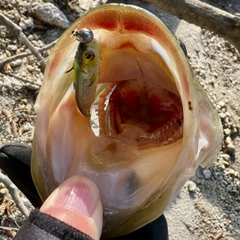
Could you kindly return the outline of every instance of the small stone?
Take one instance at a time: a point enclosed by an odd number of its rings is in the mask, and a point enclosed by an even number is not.
[[[231,160],[230,159],[230,156],[227,154],[222,154],[222,158],[227,161]]]
[[[0,31],[0,37],[5,38],[6,36],[6,32],[4,31]]]
[[[7,50],[11,51],[15,51],[19,48],[15,45],[8,45],[7,48]]]
[[[230,136],[226,137],[225,142],[227,144],[232,144],[232,141],[230,137],[228,137]]]
[[[231,154],[234,154],[235,152],[235,146],[232,144],[228,144],[227,147],[227,152]]]
[[[28,28],[32,28],[30,29],[34,28],[34,23],[32,18],[27,18],[29,19],[24,20],[25,27]]]
[[[8,192],[9,191],[5,188],[1,188],[3,189],[0,189],[0,197],[1,197],[5,196]]]
[[[34,67],[30,65],[28,65],[27,68],[28,71],[31,72],[34,70]]]
[[[10,77],[6,76],[4,76],[3,79],[4,86],[10,90],[12,87],[12,79]]]
[[[29,35],[28,38],[28,40],[32,41],[33,39],[33,35]]]
[[[204,168],[203,173],[205,179],[210,179],[212,175],[212,173],[209,169],[205,169]]]
[[[56,6],[51,3],[42,3],[44,4],[39,4],[33,8],[32,9],[32,15],[40,21],[45,24],[54,27],[65,29],[69,27],[70,25],[69,21],[68,20],[61,10],[59,10]]]
[[[47,30],[45,34],[46,39],[50,40],[48,41],[53,41],[60,37],[62,35],[63,31],[64,30],[58,29],[49,29],[51,30]]]
[[[231,213],[230,215],[230,219],[233,221],[237,220],[236,219],[236,217],[234,213]]]
[[[219,113],[220,118],[224,119],[226,116],[226,114],[224,113]]]
[[[24,24],[26,23],[20,22],[19,21],[19,26],[24,30],[28,29],[26,28],[28,27]]]
[[[231,114],[228,112],[224,113],[227,115],[225,116],[231,117]]]
[[[187,183],[187,187],[189,192],[195,192],[196,190],[196,184],[192,181],[188,181]]]
[[[231,169],[229,169],[228,172],[229,175],[236,176],[237,174],[237,172],[235,170]]]
[[[39,40],[39,36],[38,35],[34,33],[33,36],[34,41],[35,40]]]
[[[11,63],[11,67],[15,67],[18,66],[22,64],[22,60],[20,59],[18,59],[16,60]]]
[[[228,136],[231,134],[231,130],[228,128],[224,129],[224,131],[225,135],[229,135]]]
[[[225,166],[229,166],[229,162],[228,162],[224,160],[222,162]]]
[[[33,128],[33,127],[30,123],[26,123],[23,127],[23,132],[27,132],[32,130]]]

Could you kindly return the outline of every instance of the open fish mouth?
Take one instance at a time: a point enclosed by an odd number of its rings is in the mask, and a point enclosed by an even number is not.
[[[104,237],[112,237],[128,234],[160,216],[174,197],[200,164],[205,164],[215,158],[221,146],[222,134],[221,124],[217,112],[199,84],[194,78],[186,57],[179,43],[159,19],[150,13],[138,7],[119,4],[109,4],[93,9],[86,13],[65,32],[56,45],[49,59],[44,78],[44,82],[35,105],[37,115],[32,160],[32,175],[39,192],[44,200],[64,180],[75,175],[83,175],[92,179],[98,187],[104,208],[104,220],[103,233]],[[90,28],[100,48],[99,72],[93,100],[89,106],[89,116],[83,112],[78,103],[86,100],[89,94],[82,93],[78,96],[74,84],[75,72],[71,71],[79,42],[71,35],[74,29]]]
[[[100,46],[103,46],[102,53],[102,60],[99,79],[99,88],[105,88],[97,96],[93,105],[91,117],[96,119],[96,111],[98,118],[97,134],[114,136],[117,135],[130,141],[140,149],[167,145],[181,138],[182,134],[183,110],[180,95],[173,80],[174,78],[171,72],[171,68],[167,53],[161,50],[161,46],[152,38],[139,33],[128,34],[124,37],[118,32],[101,31],[96,33]],[[114,39],[114,43],[109,43],[109,39]]]

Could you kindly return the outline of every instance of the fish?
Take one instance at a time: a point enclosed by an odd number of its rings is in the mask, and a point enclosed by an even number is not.
[[[216,109],[193,74],[187,58],[178,40],[155,15],[137,6],[120,4],[106,4],[90,10],[85,13],[65,31],[50,54],[44,75],[43,83],[34,107],[37,115],[33,143],[31,166],[32,177],[42,199],[45,200],[54,189],[65,180],[74,175],[83,175],[93,180],[99,190],[104,210],[102,236],[106,238],[121,236],[136,230],[159,217],[188,180],[195,172],[199,165],[203,166],[216,159],[220,150],[223,135],[221,122]],[[79,31],[85,28],[90,29],[99,48],[100,59],[99,64],[93,71],[97,73],[94,98],[87,102],[86,112],[82,111],[76,99],[81,102],[89,96],[83,92],[76,97],[77,92],[74,86],[76,71],[67,71],[73,67],[80,42],[71,34],[75,30]],[[84,81],[79,81],[80,87],[84,87]]]

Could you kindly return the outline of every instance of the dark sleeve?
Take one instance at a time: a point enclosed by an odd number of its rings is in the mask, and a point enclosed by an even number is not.
[[[21,228],[18,232],[14,239],[15,240],[93,240],[91,237],[80,231],[51,216],[41,212],[35,208],[31,213],[28,219]],[[118,238],[114,238],[114,240],[146,240],[168,240],[168,236],[167,223],[164,214],[157,219],[151,223],[134,232],[124,236]]]
[[[31,212],[31,213],[28,219],[27,220],[18,232],[14,239],[15,240],[93,240],[91,237],[80,231],[51,216],[41,212],[36,209]]]
[[[39,207],[42,205],[42,201],[38,194],[37,190],[34,184],[32,179],[30,166],[31,162],[31,158],[32,148],[28,145],[17,143],[10,143],[4,145],[0,147],[0,167],[8,176],[12,181],[25,195],[35,207]]]

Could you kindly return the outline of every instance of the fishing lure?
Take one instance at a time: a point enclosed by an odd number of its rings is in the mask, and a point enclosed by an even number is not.
[[[86,117],[90,117],[90,109],[95,97],[96,90],[99,71],[100,65],[100,49],[98,43],[94,38],[93,32],[89,28],[84,28],[79,31],[75,30],[71,33],[73,37],[74,35],[79,43],[75,57],[73,65],[74,75],[74,86],[77,105],[81,113]]]

